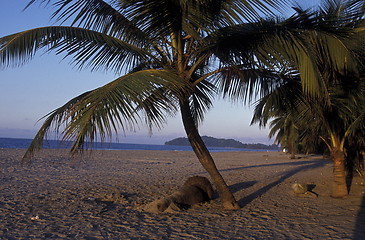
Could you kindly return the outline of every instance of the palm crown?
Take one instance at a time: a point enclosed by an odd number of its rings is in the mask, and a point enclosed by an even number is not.
[[[77,97],[49,115],[46,124],[54,120],[59,123],[69,120],[74,116],[64,131],[66,138],[76,138],[73,149],[75,150],[85,143],[85,138],[93,141],[98,131],[102,138],[120,127],[131,127],[138,122],[139,117],[144,116],[149,126],[158,125],[165,120],[166,113],[170,114],[176,112],[180,95],[191,95],[190,101],[196,121],[201,120],[205,111],[211,106],[211,99],[217,89],[206,78],[218,72],[224,73],[225,69],[218,65],[213,51],[220,51],[216,47],[217,36],[216,29],[242,22],[243,17],[251,18],[258,17],[253,7],[244,1],[115,1],[109,3],[100,0],[86,1],[71,1],[65,0],[54,3],[57,9],[52,17],[60,21],[68,21],[72,18],[71,26],[62,26],[38,28],[7,36],[1,39],[1,58],[4,65],[15,62],[19,64],[29,60],[39,48],[44,48],[48,51],[54,50],[73,58],[73,63],[81,68],[89,67],[93,70],[105,69],[126,75],[99,89]],[[41,140],[50,125],[44,124],[36,139]],[[259,1],[253,1],[256,8],[267,10],[267,6]],[[273,6],[275,1],[266,1]],[[78,133],[72,129],[77,128]],[[33,0],[29,4],[37,2]]]

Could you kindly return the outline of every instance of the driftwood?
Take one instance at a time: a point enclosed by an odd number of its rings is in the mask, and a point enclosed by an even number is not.
[[[153,202],[149,204],[145,207],[145,210],[151,212],[157,212],[174,211],[178,210],[185,209],[193,205],[211,200],[213,195],[213,189],[211,184],[207,178],[199,176],[195,176],[187,179],[187,180],[179,190],[164,198]]]

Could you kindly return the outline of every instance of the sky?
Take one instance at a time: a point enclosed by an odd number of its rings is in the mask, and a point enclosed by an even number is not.
[[[47,54],[40,52],[28,63],[20,67],[0,68],[0,137],[23,138],[33,138],[43,122],[39,120],[48,113],[65,103],[72,98],[86,91],[94,89],[107,83],[118,77],[113,74],[104,72],[92,72],[86,69],[80,71],[69,64],[70,59],[63,59],[53,53]],[[274,141],[268,137],[269,128],[262,129],[257,125],[250,126],[253,111],[253,107],[230,102],[220,99],[216,99],[214,106],[205,116],[205,120],[199,128],[200,134],[220,138],[232,138],[245,143],[261,143],[270,144]],[[35,4],[23,12],[23,9],[30,0],[1,0],[0,7],[0,37],[37,27],[55,25],[54,21],[49,19],[53,9]],[[177,137],[186,137],[180,115],[169,118],[167,124],[161,129],[154,129],[151,136],[148,129],[143,127],[134,132],[120,133],[119,142],[124,143],[160,144]],[[303,0],[300,5],[307,7],[317,4],[318,0]]]

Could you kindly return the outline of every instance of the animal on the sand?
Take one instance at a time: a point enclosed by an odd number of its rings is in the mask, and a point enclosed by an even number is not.
[[[211,200],[213,195],[213,190],[212,186],[210,182],[207,178],[199,176],[195,176],[187,179],[186,181],[180,189],[167,197],[158,201],[157,206],[158,211],[162,212],[166,210],[171,204],[174,204],[181,208],[188,207],[193,205]]]

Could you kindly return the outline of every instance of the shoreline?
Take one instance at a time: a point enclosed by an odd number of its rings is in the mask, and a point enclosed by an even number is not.
[[[0,149],[1,179],[0,211],[1,217],[0,238],[72,238],[85,239],[89,238],[102,239],[111,238],[138,239],[307,239],[360,239],[365,237],[365,206],[364,199],[365,185],[362,178],[354,178],[349,196],[344,199],[334,199],[330,197],[330,187],[332,176],[332,161],[323,160],[321,156],[303,156],[299,159],[291,160],[288,155],[281,152],[212,152],[217,166],[240,205],[242,209],[235,211],[222,211],[219,198],[183,211],[174,213],[152,214],[142,210],[144,205],[170,194],[181,186],[188,177],[197,175],[209,177],[196,158],[193,152],[183,151],[121,150],[96,150],[79,158],[71,159],[65,150],[56,150],[46,149],[36,153],[35,157],[29,166],[20,167],[19,161],[25,150]],[[291,188],[292,183],[303,183],[316,185],[313,191],[320,196],[296,195]]]
[[[182,145],[154,144],[124,143],[112,142],[95,142],[93,149],[96,150],[146,150],[169,151],[193,151],[190,145],[184,146]],[[9,138],[0,138],[0,149],[27,149],[33,139]],[[267,149],[240,148],[224,147],[216,147],[208,146],[208,149],[212,152],[242,151],[277,151],[279,150]],[[68,149],[72,142],[62,142],[58,140],[46,140],[44,145],[44,149]]]

